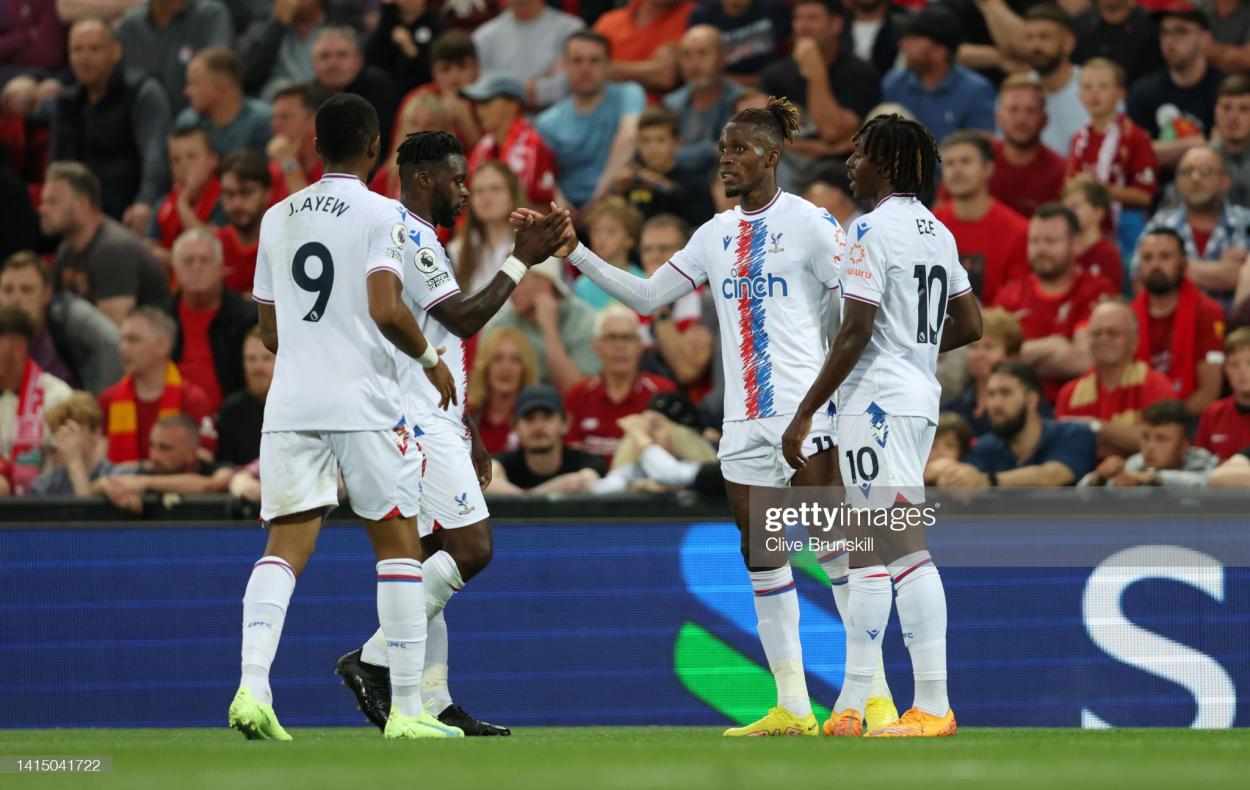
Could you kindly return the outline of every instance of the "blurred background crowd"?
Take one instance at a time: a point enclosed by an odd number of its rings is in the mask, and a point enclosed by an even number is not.
[[[385,152],[416,130],[441,129],[458,136],[468,156],[471,197],[464,217],[443,235],[462,289],[470,293],[491,280],[511,250],[510,211],[557,201],[571,208],[584,241],[605,261],[642,275],[656,270],[714,213],[733,207],[718,184],[716,138],[732,113],[784,95],[802,109],[803,127],[782,158],[779,181],[850,226],[863,210],[849,190],[845,162],[860,123],[878,112],[897,112],[923,121],[942,147],[942,175],[926,199],[953,233],[986,315],[983,339],[940,360],[945,407],[926,478],[934,486],[1073,485],[1250,486],[1250,25],[1250,4],[1239,0],[1061,0],[629,0],[7,0],[0,9],[0,485],[5,496],[103,495],[120,508],[139,509],[145,492],[222,492],[257,499],[260,425],[274,359],[259,340],[250,292],[261,216],[269,205],[321,178],[312,118],[323,99],[345,90],[368,98],[381,116]],[[703,288],[650,316],[636,316],[560,260],[531,269],[500,314],[469,344],[469,408],[496,463],[488,494],[691,490],[723,495],[716,459],[723,386],[713,292]],[[393,155],[381,164],[369,187],[399,197]]]

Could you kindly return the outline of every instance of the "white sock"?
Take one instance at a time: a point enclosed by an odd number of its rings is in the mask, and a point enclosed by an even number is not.
[[[363,645],[361,659],[364,663],[384,667],[389,667],[389,658],[387,652],[386,640],[380,626]]]
[[[255,563],[243,598],[241,687],[247,687],[255,698],[264,703],[272,703],[272,695],[269,683],[269,673],[280,639],[286,612],[296,581],[296,576],[291,564],[276,556],[265,556]]]
[[[453,703],[448,686],[448,631],[443,612],[440,611],[436,616],[428,621],[428,627],[424,668],[422,682],[422,696],[427,711],[436,717]]]
[[[819,558],[819,563],[829,579],[836,608],[846,630],[849,634],[849,555],[845,552],[834,552]],[[869,698],[881,698],[892,699],[892,694],[888,686],[884,671],[883,660],[879,657],[869,693]]]
[[[422,712],[421,686],[427,628],[424,613],[424,593],[422,581],[422,564],[414,559],[403,558],[378,561],[377,610],[382,632],[385,636],[389,661],[393,705],[402,715],[415,716]]]
[[[889,575],[884,566],[878,565],[849,570],[846,634],[846,657],[844,683],[834,708],[838,712],[853,709],[863,714],[873,683],[874,675],[881,661],[881,643],[889,616],[892,600]]]
[[[774,570],[749,572],[752,585],[760,639],[777,686],[778,704],[796,716],[805,717],[812,713],[805,679],[801,645],[799,635],[799,606],[791,569],[788,565]]]
[[[445,551],[439,551],[427,559],[423,565],[425,583],[426,607],[427,620],[432,620],[445,606],[452,595],[463,587],[464,583],[454,559]]]
[[[927,551],[922,550],[905,556],[889,565],[893,580],[901,629],[912,660],[915,689],[914,707],[937,716],[944,716],[950,708],[947,691],[946,646],[947,612],[944,590],[939,573]]]

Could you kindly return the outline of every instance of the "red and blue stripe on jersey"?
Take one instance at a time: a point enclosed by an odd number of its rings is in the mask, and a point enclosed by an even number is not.
[[[765,326],[766,313],[763,299],[752,294],[750,289],[745,289],[738,297],[740,344],[746,410],[748,419],[759,419],[775,416],[771,356],[769,352],[769,339]],[[739,220],[734,274],[738,281],[752,281],[763,274],[767,228],[764,218],[752,221]]]

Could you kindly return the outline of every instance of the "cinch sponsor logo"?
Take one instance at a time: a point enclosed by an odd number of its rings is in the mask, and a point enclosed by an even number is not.
[[[770,274],[766,276],[760,275],[752,277],[728,277],[722,283],[722,296],[727,299],[759,298],[779,296],[788,297],[788,285],[785,278]],[[776,292],[779,286],[780,294]]]

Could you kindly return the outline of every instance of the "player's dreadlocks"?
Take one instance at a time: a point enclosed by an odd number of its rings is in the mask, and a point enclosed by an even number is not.
[[[733,116],[730,122],[754,125],[763,135],[770,146],[779,149],[783,147],[784,143],[792,140],[794,134],[799,128],[799,111],[788,99],[769,96],[766,109],[752,108],[744,109]]]
[[[924,125],[896,114],[887,114],[875,117],[864,124],[853,139],[884,179],[888,180],[898,193],[914,193],[926,201],[930,198],[936,183],[937,170],[941,159],[936,141]]]
[[[412,169],[444,162],[448,156],[463,155],[463,149],[457,137],[443,131],[422,131],[408,135],[399,147],[397,154],[397,164],[399,168],[402,183],[408,183]]]

